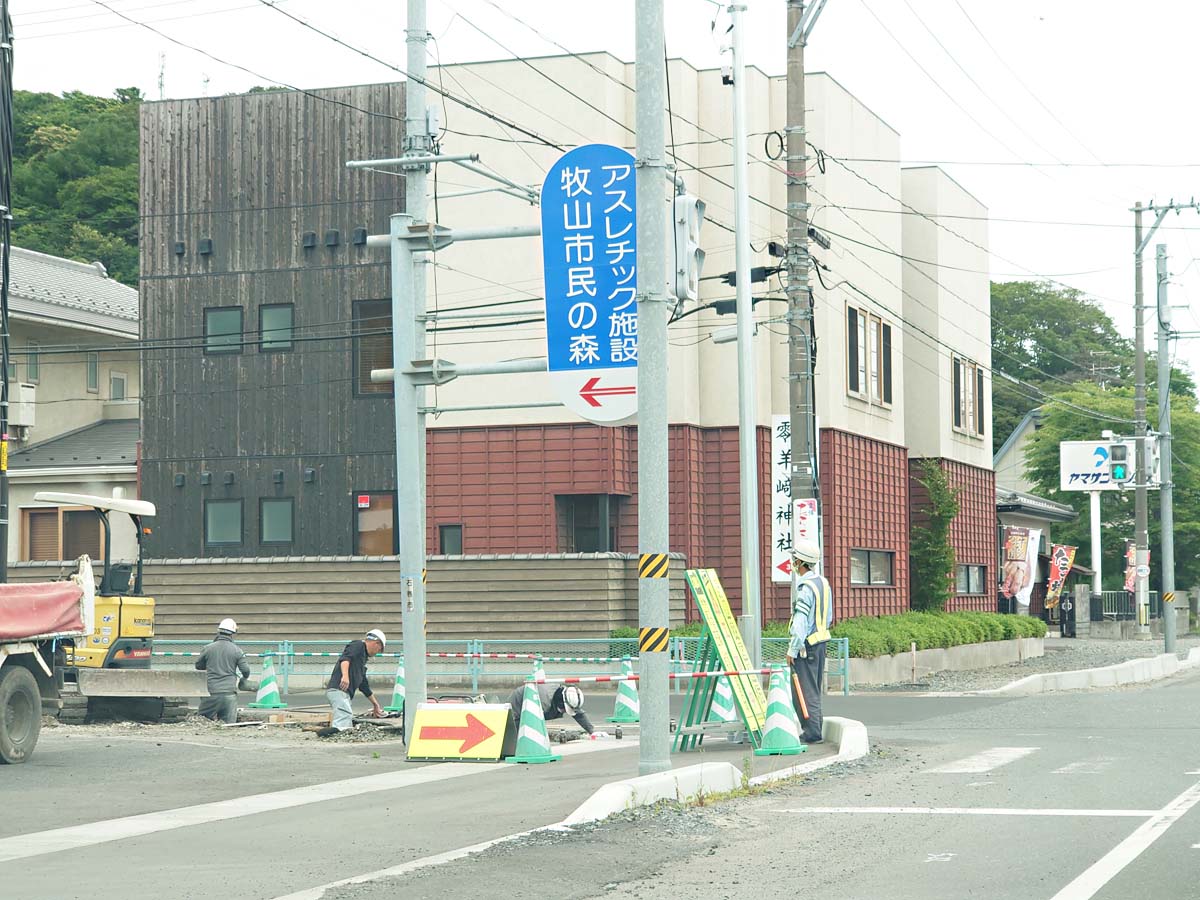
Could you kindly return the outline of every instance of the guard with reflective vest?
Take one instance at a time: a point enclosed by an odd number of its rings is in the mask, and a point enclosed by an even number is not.
[[[823,740],[821,702],[827,645],[833,620],[833,598],[828,580],[812,570],[821,559],[821,548],[813,541],[799,541],[793,547],[791,552],[794,568],[798,576],[793,604],[787,661],[793,672],[793,685],[797,710],[802,726],[801,740],[807,744],[819,743]]]

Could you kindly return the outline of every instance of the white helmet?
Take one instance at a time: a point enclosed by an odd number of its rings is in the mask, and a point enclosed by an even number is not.
[[[815,565],[821,561],[822,554],[820,546],[816,542],[807,540],[803,540],[795,543],[791,549],[791,555],[794,560],[811,567]]]
[[[582,711],[584,700],[582,691],[577,687],[573,685],[568,685],[563,688],[563,700],[566,711],[573,716],[578,714]]]
[[[218,626],[219,632],[230,634],[236,633],[238,629],[236,622],[231,618],[226,618],[222,619]]]
[[[375,640],[379,642],[382,649],[386,648],[386,637],[384,633],[381,629],[373,629],[368,631],[365,637],[370,640]]]

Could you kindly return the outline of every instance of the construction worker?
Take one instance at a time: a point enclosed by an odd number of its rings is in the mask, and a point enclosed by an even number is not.
[[[366,666],[368,658],[382,652],[386,646],[386,636],[381,629],[371,629],[362,640],[354,640],[347,644],[334,667],[327,685],[326,695],[332,709],[331,725],[316,732],[321,737],[328,737],[354,728],[352,702],[355,692],[361,692],[372,704],[372,716],[383,717],[383,710],[370,688]]]
[[[823,741],[821,702],[827,645],[833,620],[833,600],[829,581],[814,571],[822,556],[820,545],[811,541],[798,541],[790,551],[797,578],[790,629],[790,641],[787,653],[787,661],[793,672],[794,700],[802,726],[801,740],[808,745]]]
[[[238,627],[232,618],[225,618],[218,624],[218,633],[214,641],[205,646],[195,664],[195,669],[207,672],[207,684],[209,696],[201,701],[198,714],[213,720],[231,724],[237,722],[237,694],[239,683],[249,677],[250,670],[244,651],[233,641]]]
[[[588,735],[594,734],[594,727],[583,709],[584,699],[582,691],[576,685],[561,685],[538,683],[537,687],[545,721],[559,719],[569,714]],[[521,712],[524,702],[525,686],[520,686],[509,696],[514,733],[519,729]]]

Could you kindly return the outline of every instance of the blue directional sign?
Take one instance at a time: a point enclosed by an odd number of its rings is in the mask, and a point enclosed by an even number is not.
[[[638,358],[635,177],[634,158],[626,149],[594,143],[567,152],[551,167],[542,185],[541,200],[548,370],[558,396],[565,405],[589,421],[613,425],[631,418],[637,411],[637,362]]]

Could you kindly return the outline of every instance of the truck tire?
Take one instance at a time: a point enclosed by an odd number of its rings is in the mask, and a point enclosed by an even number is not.
[[[0,670],[0,763],[16,764],[25,762],[32,753],[40,733],[42,709],[40,692],[33,674],[21,666],[9,665]]]

